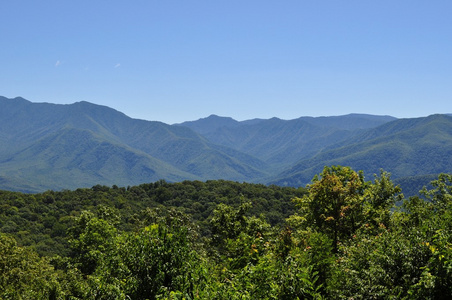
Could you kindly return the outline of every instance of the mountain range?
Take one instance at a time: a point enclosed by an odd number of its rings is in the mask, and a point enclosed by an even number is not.
[[[220,179],[295,186],[304,186],[326,165],[346,165],[358,170],[363,170],[367,176],[378,173],[380,168],[392,173],[394,179],[428,175],[452,171],[452,117],[448,115],[439,115],[410,119],[398,119],[393,117],[358,114],[329,117],[302,117],[292,120],[282,120],[277,118],[237,121],[231,118],[213,115],[199,120],[170,125],[161,122],[133,119],[111,108],[86,102],[79,102],[67,105],[44,103],[33,103],[22,98],[10,99],[0,96],[0,189],[36,192],[51,189],[58,190],[92,186],[97,184],[126,186],[163,179],[169,181]]]

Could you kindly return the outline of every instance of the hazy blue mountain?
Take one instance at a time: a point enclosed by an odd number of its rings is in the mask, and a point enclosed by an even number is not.
[[[438,174],[425,174],[427,175],[408,176],[394,179],[394,184],[402,186],[404,196],[407,198],[413,196],[420,195],[420,191],[424,186],[428,189],[434,189],[430,184],[432,181],[438,179]]]
[[[391,116],[380,116],[365,114],[347,114],[349,115],[322,117],[302,117],[292,120],[283,120],[276,118],[269,119],[271,120],[279,120],[282,122],[291,122],[304,121],[313,125],[324,127],[330,127],[338,129],[352,130],[373,128],[390,121],[396,120],[396,118]],[[176,125],[188,127],[203,135],[211,135],[222,128],[234,128],[238,130],[238,127],[243,128],[243,126],[252,126],[269,120],[267,119],[254,119],[242,121],[237,121],[229,117],[222,117],[215,115],[211,115],[208,117],[199,119],[195,121],[187,121]]]
[[[163,179],[170,181],[219,179],[302,186],[307,183],[327,165],[345,165],[357,170],[363,170],[369,179],[382,168],[392,173],[392,178],[398,180],[416,193],[418,188],[435,174],[452,171],[452,117],[447,115],[434,115],[423,118],[407,119],[359,114],[331,117],[302,117],[294,120],[268,119],[254,119],[240,122],[231,118],[212,115],[204,119],[173,125],[157,122],[133,119],[111,108],[86,102],[63,105],[44,103],[33,103],[22,98],[11,99],[0,97],[0,189],[17,190],[31,192],[49,189],[62,189],[92,186],[98,184],[126,186]]]
[[[363,129],[367,129],[376,127],[388,122],[396,120],[397,118],[390,116],[383,116],[364,114],[358,114],[354,113],[356,114],[351,114],[339,116],[319,117],[301,117],[300,119],[304,120],[318,126],[327,127],[332,127],[340,129],[350,130]]]
[[[235,127],[241,123],[229,117],[221,117],[213,114],[208,117],[199,119],[195,121],[188,121],[178,124],[173,124],[187,127],[203,135],[204,134],[209,133],[218,129],[222,127]]]
[[[310,159],[302,160],[294,166],[278,175],[273,183],[284,185],[304,185],[312,179],[313,175],[319,173],[325,165],[347,165],[356,170],[362,170],[368,175],[378,173],[380,168],[392,173],[393,178],[431,174],[437,174],[443,172],[452,172],[452,117],[445,115],[433,115],[428,117],[411,119],[400,119],[363,132],[358,135],[344,141]]]
[[[148,121],[132,119],[117,111],[107,107],[84,102],[80,102],[69,105],[60,105],[45,103],[33,103],[21,98],[9,99],[2,97],[0,101],[0,139],[2,143],[0,150],[0,188],[9,187],[15,182],[24,182],[16,185],[40,189],[51,188],[73,187],[77,185],[110,184],[126,185],[163,179],[173,181],[188,179],[218,179],[250,180],[268,175],[266,164],[255,158],[235,150],[213,144],[189,128]]]
[[[290,165],[303,158],[310,158],[325,148],[344,140],[354,135],[359,131],[378,126],[387,122],[395,120],[395,118],[387,116],[378,116],[359,114],[350,114],[350,115],[331,117],[303,117],[292,120],[283,120],[276,118],[265,120],[260,119],[238,122],[232,119],[213,116],[195,121],[182,123],[181,125],[187,126],[201,134],[211,142],[241,151],[265,161],[279,168]]]
[[[34,186],[35,190],[56,189],[74,189],[80,187],[91,187],[93,183],[111,185],[120,183],[130,185],[139,184],[145,182],[156,181],[162,178],[172,181],[178,181],[186,179],[201,179],[189,173],[179,170],[171,165],[158,160],[147,154],[120,144],[114,143],[88,130],[68,128],[46,136],[1,162],[3,177],[20,178],[30,186]]]

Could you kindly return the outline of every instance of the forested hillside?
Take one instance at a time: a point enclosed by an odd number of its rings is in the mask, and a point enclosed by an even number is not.
[[[72,189],[96,185],[119,186],[137,185],[162,179],[171,182],[180,182],[184,180],[228,180],[299,187],[303,187],[326,165],[345,165],[364,171],[367,176],[379,173],[380,168],[387,170],[406,187],[411,186],[410,194],[416,193],[423,185],[415,186],[418,178],[452,172],[452,117],[447,115],[436,115],[413,119],[396,119],[392,117],[357,114],[328,117],[302,117],[293,120],[269,119],[254,119],[240,122],[231,118],[215,116],[180,124],[170,125],[158,122],[133,119],[111,108],[86,102],[63,105],[44,103],[33,103],[22,98],[8,99],[0,96],[0,189],[27,192]]]
[[[215,207],[221,203],[236,207],[248,201],[254,205],[249,213],[258,216],[262,214],[266,221],[273,225],[281,224],[285,218],[294,213],[295,207],[291,200],[294,197],[301,197],[305,192],[304,188],[290,188],[274,186],[267,187],[261,184],[252,184],[227,181],[185,181],[178,183],[171,183],[161,180],[154,183],[145,184],[129,187],[112,187],[97,185],[91,188],[59,191],[48,191],[36,194],[26,194],[18,192],[0,191],[1,206],[0,217],[0,231],[17,235],[18,240],[21,244],[33,246],[41,254],[62,254],[61,249],[65,247],[60,243],[71,223],[69,216],[79,215],[83,210],[90,210],[94,212],[108,208],[110,212],[121,215],[119,227],[129,229],[134,219],[148,208],[156,208],[161,209],[173,207],[177,207],[179,211],[188,215],[201,226],[200,230],[205,234],[208,230],[205,226]]]
[[[325,150],[312,158],[302,160],[291,168],[276,176],[276,180],[271,183],[294,186],[303,186],[311,180],[313,174],[320,172],[324,165],[347,165],[357,169],[364,170],[366,174],[377,174],[380,168],[390,171],[394,178],[401,178],[409,176],[419,176],[451,172],[452,166],[452,117],[445,115],[433,115],[423,118],[396,120],[366,131]]]
[[[245,181],[268,175],[266,163],[240,152],[213,144],[193,131],[185,127],[168,125],[163,123],[132,119],[121,113],[110,108],[85,102],[80,102],[69,105],[59,105],[44,103],[32,103],[21,98],[9,99],[0,96],[0,137],[3,142],[0,148],[0,188],[24,191],[43,191],[47,189],[65,189],[91,186],[95,184],[116,185],[131,185],[164,179],[171,181],[181,181],[185,179],[231,179]]]
[[[306,189],[300,189],[223,181],[169,183],[162,181],[130,187],[110,187],[98,185],[91,188],[34,194],[0,191],[0,298],[5,299],[448,299],[452,297],[452,175],[441,174],[430,186],[415,197],[404,198],[399,187],[394,185],[388,173],[382,172],[371,181],[365,180],[362,174],[347,167],[334,166],[325,168]]]
[[[277,168],[290,165],[304,158],[310,158],[328,146],[333,145],[346,139],[365,129],[373,128],[396,119],[388,116],[378,116],[354,114],[344,116],[332,117],[303,117],[292,120],[283,120],[276,118],[265,120],[252,120],[240,122],[234,122],[229,118],[213,116],[193,122],[187,122],[180,124],[190,128],[201,134],[212,142],[239,150],[272,164]]]

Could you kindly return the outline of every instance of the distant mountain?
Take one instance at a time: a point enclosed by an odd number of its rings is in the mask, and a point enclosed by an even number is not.
[[[0,188],[14,189],[32,191],[90,186],[94,184],[111,184],[124,185],[135,184],[163,179],[171,181],[178,181],[186,179],[231,179],[245,181],[268,175],[266,163],[240,152],[213,144],[187,127],[167,125],[163,123],[132,119],[121,113],[110,108],[85,102],[80,102],[69,105],[60,105],[44,103],[33,103],[21,98],[9,99],[0,97],[0,139],[3,143],[0,147]]]
[[[363,130],[375,127],[396,119],[389,116],[378,116],[359,114],[352,114],[344,116],[328,117],[303,117],[292,120],[283,120],[276,118],[266,120],[258,119],[240,122],[227,118],[213,116],[195,121],[180,124],[196,131],[212,142],[241,151],[265,161],[279,168],[292,164],[300,159],[312,157],[328,146],[335,144],[352,136]]]
[[[196,132],[200,133],[201,135],[209,133],[223,127],[235,127],[239,125],[239,122],[229,117],[222,117],[215,115],[211,115],[206,118],[202,118],[195,121],[188,121],[178,124],[173,125],[178,125],[190,128]]]
[[[127,186],[163,179],[169,181],[222,179],[296,186],[304,186],[327,165],[343,165],[364,171],[368,179],[381,168],[392,173],[392,178],[399,181],[414,191],[435,174],[452,171],[452,116],[438,115],[413,119],[398,119],[388,116],[357,114],[329,117],[302,117],[294,120],[268,119],[254,119],[240,122],[230,118],[213,115],[199,120],[170,125],[160,122],[133,119],[111,108],[86,102],[63,105],[44,103],[33,103],[22,98],[11,99],[0,97],[0,189],[35,192],[51,189],[58,190],[92,186],[98,184]]]
[[[135,184],[152,181],[156,181],[162,178],[172,181],[178,181],[186,179],[200,179],[195,175],[180,170],[151,156],[121,144],[114,143],[91,131],[71,128],[67,128],[48,135],[1,162],[3,177],[10,176],[14,178],[20,178],[38,190],[73,188],[92,185],[92,183],[111,185],[120,183]]]
[[[434,188],[430,183],[434,180],[438,179],[438,174],[428,174],[424,175],[410,176],[405,177],[397,178],[393,180],[394,184],[402,186],[404,196],[407,198],[412,196],[416,196],[420,195],[420,191],[424,186],[429,190]]]
[[[272,182],[276,184],[293,186],[304,185],[312,179],[313,175],[320,172],[325,165],[344,165],[349,166],[356,170],[362,170],[367,174],[379,173],[380,168],[392,173],[393,178],[431,174],[435,174],[452,171],[452,117],[445,115],[433,115],[428,117],[412,119],[402,119],[393,121],[363,132],[339,143],[320,153],[313,158],[302,160],[294,166],[278,175]]]

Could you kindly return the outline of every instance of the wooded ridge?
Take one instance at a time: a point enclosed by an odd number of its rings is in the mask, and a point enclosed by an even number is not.
[[[0,189],[33,192],[90,187],[97,184],[125,186],[157,181],[163,179],[169,182],[177,182],[185,180],[210,180],[219,179],[291,186],[304,186],[326,165],[346,165],[362,171],[369,177],[379,173],[380,168],[392,173],[394,180],[402,179],[405,184],[410,185],[410,178],[426,176],[437,176],[440,172],[452,172],[452,117],[448,115],[434,115],[422,118],[406,119],[360,114],[330,117],[302,117],[293,120],[269,119],[255,119],[240,122],[232,119],[213,115],[203,119],[171,125],[159,122],[133,119],[109,107],[83,102],[66,105],[43,103],[33,103],[21,98],[10,99],[0,96]]]

